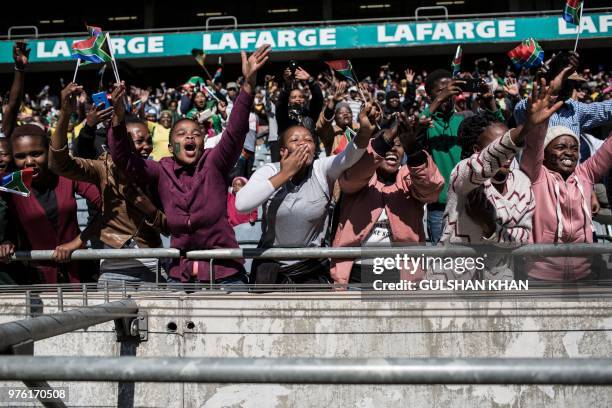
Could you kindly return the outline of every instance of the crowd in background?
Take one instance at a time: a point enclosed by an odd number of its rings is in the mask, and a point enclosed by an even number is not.
[[[232,227],[262,221],[260,247],[354,246],[399,243],[485,243],[519,245],[535,242],[593,242],[592,215],[611,212],[606,187],[612,149],[607,142],[612,125],[612,78],[609,71],[582,67],[576,54],[565,52],[553,57],[540,69],[498,72],[485,57],[456,77],[444,69],[416,72],[387,65],[357,83],[331,70],[309,73],[292,60],[283,72],[254,78],[271,51],[266,46],[242,60],[242,76],[234,78],[194,76],[182,84],[135,87],[121,82],[103,90],[113,106],[93,105],[92,90],[66,83],[61,95],[50,94],[48,86],[35,95],[23,92],[28,51],[15,45],[15,81],[3,99],[2,136],[0,140],[0,170],[4,173],[31,167],[36,171],[30,198],[3,193],[1,207],[2,258],[6,259],[16,249],[54,249],[54,261],[3,266],[5,282],[154,281],[158,268],[156,259],[102,260],[87,277],[84,266],[69,262],[71,252],[95,241],[105,248],[161,247],[160,235],[171,236],[171,246],[183,250],[239,247]],[[248,272],[239,259],[210,263],[182,258],[164,266],[167,282],[209,282],[212,268],[217,283],[357,282],[361,263],[350,260],[256,261]],[[545,280],[575,280],[588,278],[591,265],[580,260],[560,267],[551,259],[530,264],[531,278]],[[91,221],[83,232],[76,225],[74,194],[87,197]],[[259,145],[269,152],[268,164],[254,166]],[[491,277],[513,268],[500,264],[486,268]],[[412,277],[446,276],[445,272],[422,270]]]

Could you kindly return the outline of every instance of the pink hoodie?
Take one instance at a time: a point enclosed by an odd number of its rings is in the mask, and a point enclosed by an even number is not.
[[[544,155],[544,141],[547,127],[542,125],[538,132],[533,132],[527,139],[519,167],[531,180],[536,203],[532,234],[534,243],[593,243],[590,199],[594,184],[607,174],[612,164],[612,138],[608,138],[597,152],[583,163],[577,165],[573,173],[565,181],[558,172],[550,170],[543,165]],[[529,276],[545,280],[578,280],[590,274],[590,261],[586,258],[567,258],[557,257],[541,259],[537,262],[527,263],[527,269]]]
[[[432,159],[427,153],[427,162],[415,167],[401,166],[397,174],[395,184],[386,185],[377,179],[376,170],[384,158],[375,153],[370,144],[367,151],[355,165],[343,173],[339,180],[343,195],[341,204],[339,222],[333,242],[333,247],[360,246],[373,228],[384,208],[388,216],[391,232],[391,241],[396,242],[425,242],[425,237],[423,227],[424,203],[435,202],[444,184],[444,180]],[[330,273],[335,283],[348,283],[354,260],[332,259]]]

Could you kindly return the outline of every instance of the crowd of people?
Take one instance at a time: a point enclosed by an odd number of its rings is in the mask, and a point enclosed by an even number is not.
[[[409,69],[399,73],[383,65],[377,75],[358,82],[329,70],[313,75],[292,61],[279,76],[267,75],[258,84],[257,75],[270,56],[270,46],[263,46],[249,56],[242,52],[242,75],[234,81],[194,76],[181,86],[140,88],[119,82],[102,91],[109,103],[94,104],[89,91],[76,83],[66,84],[59,95],[50,95],[47,88],[34,98],[24,93],[29,51],[20,43],[13,48],[15,70],[13,83],[3,104],[0,171],[3,175],[30,168],[33,173],[30,197],[3,192],[0,199],[0,284],[87,282],[153,282],[159,279],[159,259],[106,259],[88,266],[70,260],[72,252],[94,242],[102,248],[160,248],[163,236],[170,236],[170,247],[180,249],[182,256],[162,266],[168,283],[210,282],[228,285],[239,283],[357,283],[367,263],[352,259],[256,260],[247,272],[242,260],[191,260],[183,255],[189,250],[239,247],[233,227],[243,224],[262,229],[259,247],[350,247],[407,244],[488,244],[513,247],[531,243],[591,243],[596,236],[592,216],[610,209],[606,190],[612,159],[612,78],[607,71],[583,69],[577,53],[559,52],[538,69],[497,72],[485,58],[458,75],[441,68],[419,73]],[[584,258],[525,259],[529,278],[554,281],[587,279],[592,275],[591,262]],[[53,250],[52,262],[8,262],[15,250]],[[86,229],[79,230],[75,193],[87,199],[90,217]],[[270,153],[270,162],[255,167],[257,145],[264,145]],[[414,279],[437,272],[422,270]]]

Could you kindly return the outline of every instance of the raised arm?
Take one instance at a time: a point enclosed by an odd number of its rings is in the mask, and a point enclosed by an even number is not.
[[[114,105],[114,114],[111,123],[111,127],[108,132],[108,141],[111,154],[114,163],[129,179],[139,183],[154,183],[158,181],[160,170],[160,164],[153,160],[146,160],[132,149],[132,143],[124,121],[125,111],[124,94],[125,96],[125,84],[116,84],[112,97]]]
[[[257,72],[268,60],[271,48],[269,45],[264,45],[247,58],[246,52],[241,52],[242,62],[242,70],[245,81],[238,97],[235,102],[225,130],[218,145],[212,150],[208,157],[222,173],[230,171],[239,159],[249,128],[249,117],[253,102],[253,96],[256,84],[256,76]]]
[[[370,139],[381,116],[381,112],[371,102],[367,102],[364,106],[359,115],[360,127],[354,140],[347,145],[346,149],[337,155],[321,159],[322,169],[329,181],[334,182],[340,177],[342,173],[353,166],[360,160],[369,144]]]
[[[13,47],[14,71],[14,77],[9,96],[9,101],[3,116],[2,125],[2,132],[6,137],[10,137],[15,127],[19,110],[22,102],[25,76],[25,70],[27,66],[30,50],[24,42],[17,41]]]
[[[601,181],[604,176],[606,176],[612,167],[612,137],[608,137],[600,148],[588,159],[580,165],[581,171],[583,170],[592,183],[597,183]]]
[[[75,109],[77,95],[82,92],[82,87],[74,83],[70,83],[61,91],[61,108],[57,124],[54,132],[52,136],[49,151],[49,167],[56,174],[75,180],[88,182],[99,185],[99,173],[96,168],[96,161],[92,160],[71,157],[68,150],[67,137],[67,133],[70,116]],[[111,117],[113,108],[109,108],[103,118],[105,120]]]
[[[271,197],[280,186],[275,187],[270,180],[277,172],[273,165],[269,164],[258,169],[251,177],[243,188],[237,193],[235,205],[238,212],[246,213],[256,209]]]
[[[543,144],[550,117],[564,104],[561,100],[553,104],[553,89],[546,86],[546,82],[543,78],[539,85],[534,84],[532,94],[528,99],[526,103],[526,117],[521,133],[526,143],[523,151],[520,165],[520,169],[529,177],[532,182],[537,181],[540,176],[544,157],[544,148]]]

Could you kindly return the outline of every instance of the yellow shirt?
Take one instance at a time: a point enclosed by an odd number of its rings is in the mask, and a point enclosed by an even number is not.
[[[154,160],[158,161],[164,157],[171,157],[172,155],[168,149],[170,129],[166,129],[161,125],[157,123],[153,122],[148,122],[149,132],[151,134],[153,141],[153,150],[151,155]]]

